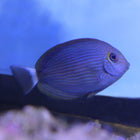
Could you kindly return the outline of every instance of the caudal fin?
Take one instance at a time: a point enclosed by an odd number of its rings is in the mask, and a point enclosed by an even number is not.
[[[37,83],[38,81],[36,73],[36,70],[33,68],[25,67],[23,66],[14,65],[10,66],[11,70],[13,74],[13,75],[18,83],[20,87],[21,87],[24,94],[28,94],[33,88]]]

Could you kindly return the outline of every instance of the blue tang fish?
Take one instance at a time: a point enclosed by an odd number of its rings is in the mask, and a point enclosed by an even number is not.
[[[11,66],[12,71],[14,75],[20,84],[23,88],[24,92],[28,93],[33,87],[37,84],[38,89],[43,93],[53,98],[65,100],[70,100],[85,97],[89,98],[112,84],[120,78],[129,68],[129,64],[125,58],[120,51],[113,47],[109,44],[103,41],[98,40],[96,39],[84,38],[82,39],[78,39],[70,41],[57,45],[49,50],[40,57],[35,66],[35,70],[33,69],[26,68],[15,66]],[[18,78],[24,75],[24,79]]]

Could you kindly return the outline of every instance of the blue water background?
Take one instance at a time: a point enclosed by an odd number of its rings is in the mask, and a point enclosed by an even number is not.
[[[134,97],[140,97],[140,30],[140,0],[73,0],[7,0],[1,0],[0,3],[0,73],[10,73],[9,66],[13,64],[17,64],[22,65],[33,67],[38,58],[47,50],[51,47],[59,43],[73,39],[86,37],[95,38],[106,41],[111,44],[122,52],[131,64],[129,71],[117,82],[108,88],[98,94],[101,94],[113,96]]]

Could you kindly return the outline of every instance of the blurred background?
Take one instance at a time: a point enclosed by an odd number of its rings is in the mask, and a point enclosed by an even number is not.
[[[9,66],[14,64],[23,65],[27,66],[34,67],[37,60],[43,53],[51,47],[59,43],[73,39],[86,37],[92,38],[96,38],[105,41],[109,43],[120,50],[131,64],[129,71],[118,81],[114,84],[108,88],[98,94],[99,95],[103,94],[104,95],[127,97],[140,97],[140,40],[140,1],[138,0],[81,0],[68,0],[70,1],[62,0],[11,0],[13,1],[5,0],[1,0],[0,3],[0,73],[10,74]]]

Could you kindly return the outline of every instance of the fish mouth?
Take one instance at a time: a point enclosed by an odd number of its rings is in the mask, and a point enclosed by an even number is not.
[[[130,64],[128,61],[127,64],[124,69],[123,74],[129,70]]]
[[[130,65],[129,61],[128,63],[127,61],[126,71],[129,69]]]

